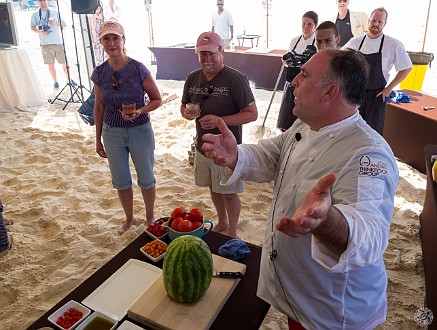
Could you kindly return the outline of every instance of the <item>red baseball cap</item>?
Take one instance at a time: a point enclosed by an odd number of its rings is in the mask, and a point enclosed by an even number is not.
[[[99,39],[100,39],[106,35],[110,34],[114,34],[119,36],[122,37],[124,36],[124,30],[122,26],[122,25],[117,22],[113,21],[106,21],[101,27],[100,31],[99,32]]]
[[[196,50],[197,52],[206,51],[211,52],[215,52],[220,48],[218,47],[223,46],[223,45],[221,37],[217,34],[213,32],[204,32],[198,37],[196,45]]]

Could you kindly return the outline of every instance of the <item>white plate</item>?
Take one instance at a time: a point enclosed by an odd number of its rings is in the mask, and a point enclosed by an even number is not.
[[[161,269],[148,263],[135,259],[130,259],[120,268],[87,297],[81,302],[85,305],[94,310],[107,315],[119,321],[125,316],[128,310],[139,298],[154,282],[162,273]]]

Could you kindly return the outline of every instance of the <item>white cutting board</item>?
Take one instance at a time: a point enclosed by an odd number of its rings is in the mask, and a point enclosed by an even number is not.
[[[150,287],[162,273],[161,269],[148,263],[135,259],[129,259],[126,263],[113,274],[86,298],[81,303],[92,309],[112,317],[120,321],[126,314],[130,306],[137,301],[140,296],[144,293],[146,289]]]

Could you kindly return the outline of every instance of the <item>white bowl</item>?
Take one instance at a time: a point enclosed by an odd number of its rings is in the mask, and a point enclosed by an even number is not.
[[[64,305],[56,311],[49,316],[48,319],[50,322],[61,329],[67,329],[61,326],[56,323],[58,319],[62,316],[64,316],[64,313],[69,311],[71,307],[72,308],[82,313],[82,317],[71,326],[68,329],[75,329],[91,312],[91,310],[85,306],[73,300],[70,300],[69,302]]]
[[[104,328],[103,327],[99,327],[99,329],[112,330],[117,326],[118,322],[116,319],[97,311],[95,311],[84,321],[80,324],[77,330],[81,330],[85,329],[86,326],[91,325],[90,329],[95,329],[97,325],[93,323],[104,320],[103,322],[108,321],[109,321],[108,326]]]
[[[165,239],[168,235],[168,231],[163,235],[159,237],[156,236],[148,231],[147,228],[145,230],[146,234],[154,240],[157,239],[161,240]]]
[[[145,245],[140,248],[141,253],[147,257],[154,262],[157,262],[163,259],[166,252],[165,252],[157,257],[153,257],[147,253],[143,250],[146,246],[147,245]],[[166,247],[168,247],[168,244],[158,239],[156,239],[153,241],[151,242],[158,241],[162,243],[165,244]],[[150,241],[149,243],[151,243]]]
[[[146,225],[145,231],[147,235],[153,239],[158,239],[162,240],[166,237],[168,236],[168,230],[166,230],[166,233],[159,237],[153,234],[147,230],[148,225],[147,227]],[[162,221],[163,223],[169,219],[167,218],[161,218],[157,220],[156,219],[155,224],[159,221]]]

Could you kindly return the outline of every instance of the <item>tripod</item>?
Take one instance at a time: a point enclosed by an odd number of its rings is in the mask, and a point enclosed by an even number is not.
[[[58,12],[58,19],[60,23],[60,27],[63,45],[65,59],[66,65],[68,82],[66,84],[59,92],[51,102],[52,105],[57,99],[66,103],[62,109],[63,111],[69,103],[84,103],[83,89],[84,89],[91,93],[87,88],[82,85],[82,81],[79,60],[76,35],[73,12],[71,12],[73,33],[74,39],[75,50],[76,60],[76,64],[78,72],[79,84],[74,83],[71,79],[67,56],[66,53],[65,42],[61,20],[59,5],[59,1],[56,0],[57,4]],[[67,100],[59,98],[63,92],[69,86],[71,97]],[[75,95],[78,98],[75,101]]]

